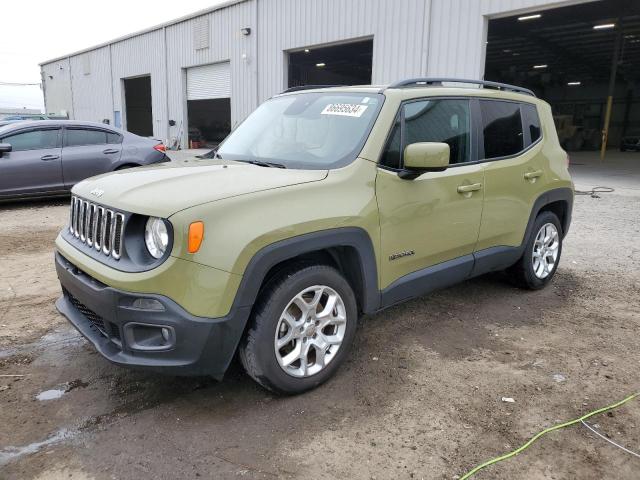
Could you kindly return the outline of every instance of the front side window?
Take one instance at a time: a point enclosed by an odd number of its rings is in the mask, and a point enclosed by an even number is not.
[[[409,103],[404,106],[404,145],[420,142],[438,142],[447,143],[450,148],[450,164],[464,163],[470,161],[470,135],[471,129],[469,99],[434,99]]]
[[[380,164],[387,167],[399,170],[401,161],[401,128],[400,117],[398,116],[390,133]]]
[[[19,151],[36,150],[49,149],[58,147],[58,141],[59,129],[48,129],[46,130],[35,130],[19,133],[4,137],[1,142],[11,144],[14,152]]]
[[[384,97],[378,94],[334,93],[301,93],[274,98],[264,103],[257,109],[236,129],[227,138],[220,146],[217,153],[223,159],[243,161],[254,161],[278,163],[288,168],[327,169],[345,165],[358,154],[364,143],[381,107]]]
[[[483,122],[482,126],[484,134],[484,155],[485,159],[490,159],[511,156],[523,151],[524,146],[523,131],[520,110],[520,104],[513,102],[490,100],[480,100],[480,108]]]
[[[529,144],[533,144],[540,138],[541,134],[540,120],[535,106],[528,104],[524,104],[521,106],[522,110],[522,115],[524,124],[525,132],[528,131],[529,135]]]
[[[401,160],[402,152],[407,145],[420,142],[438,142],[447,143],[450,148],[450,164],[458,164],[470,161],[471,131],[470,106],[469,99],[431,99],[411,102],[402,106],[402,134],[403,138],[401,147],[400,121],[397,121],[392,130],[380,163],[385,166],[396,169],[401,168]]]
[[[65,147],[79,146],[96,145],[107,144],[107,132],[100,130],[74,129],[67,129],[66,132]]]

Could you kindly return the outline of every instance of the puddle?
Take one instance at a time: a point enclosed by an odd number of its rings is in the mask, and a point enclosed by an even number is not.
[[[37,452],[42,448],[62,441],[71,438],[78,433],[75,431],[66,429],[62,429],[42,441],[32,443],[28,445],[19,447],[9,446],[1,450],[0,451],[0,465],[4,465],[11,461],[26,455],[32,454]]]
[[[52,400],[61,398],[64,394],[69,392],[77,388],[86,388],[89,384],[79,379],[77,379],[61,385],[57,388],[44,391],[38,394],[36,397],[37,400],[42,401]]]
[[[70,346],[82,345],[85,341],[81,334],[76,330],[69,327],[65,327],[46,334],[36,341],[15,347],[0,349],[0,359],[22,354],[32,353],[36,351],[43,351],[47,355],[57,356],[66,348]]]
[[[61,398],[65,394],[67,390],[65,389],[53,389],[51,390],[47,390],[40,393],[36,397],[37,400],[42,401],[52,400]]]

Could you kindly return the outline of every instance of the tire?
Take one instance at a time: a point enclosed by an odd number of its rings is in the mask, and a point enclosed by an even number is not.
[[[133,164],[124,164],[119,166],[115,169],[115,171],[119,171],[137,167],[141,165]]]
[[[553,212],[543,211],[537,216],[530,235],[526,242],[523,254],[516,264],[509,268],[507,272],[517,286],[524,289],[537,290],[545,287],[552,279],[557,269],[561,256],[563,240],[562,227],[558,218]],[[556,236],[547,242],[547,237]],[[542,232],[543,228],[547,229]],[[551,235],[547,235],[550,231]]]
[[[299,265],[295,268],[283,271],[265,286],[254,309],[250,326],[240,345],[239,355],[246,372],[259,384],[275,393],[287,395],[298,394],[317,387],[331,377],[345,360],[356,331],[357,321],[357,306],[355,296],[349,284],[336,269],[325,265]],[[331,309],[327,305],[335,300]]]

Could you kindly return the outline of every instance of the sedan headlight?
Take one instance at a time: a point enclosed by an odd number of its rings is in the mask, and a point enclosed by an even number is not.
[[[155,217],[151,217],[146,221],[145,232],[145,240],[146,246],[149,252],[154,258],[159,259],[163,257],[166,251],[167,245],[168,247],[169,237],[167,227],[165,223],[161,218]]]

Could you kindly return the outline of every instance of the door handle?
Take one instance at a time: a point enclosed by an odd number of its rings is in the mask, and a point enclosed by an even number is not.
[[[528,172],[524,174],[524,178],[527,180],[533,180],[543,175],[543,171],[541,170],[535,170],[537,171],[529,172]]]
[[[41,157],[42,162],[43,161],[47,161],[56,160],[60,158],[59,155],[45,155]]]
[[[469,193],[480,190],[482,188],[482,184],[480,183],[474,183],[476,184],[463,185],[459,185],[457,188],[457,192],[462,194]]]
[[[104,151],[103,149],[103,154],[114,154],[119,152],[119,150],[115,149],[105,149]]]

